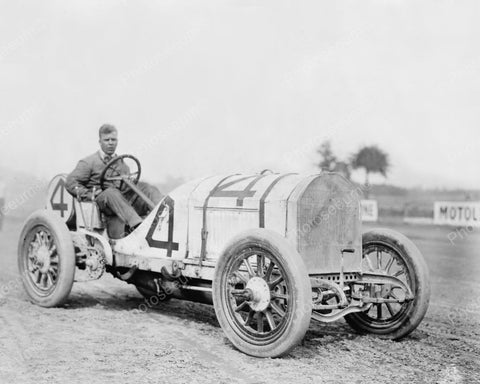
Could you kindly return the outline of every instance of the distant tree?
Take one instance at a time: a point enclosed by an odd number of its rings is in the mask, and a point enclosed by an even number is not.
[[[328,171],[333,171],[335,165],[337,161],[337,159],[332,150],[330,141],[327,140],[322,143],[317,151],[320,155],[321,156],[321,160],[318,165],[320,169]]]
[[[383,151],[374,145],[372,146],[365,146],[361,148],[358,152],[353,155],[351,161],[351,165],[353,169],[364,168],[365,170],[365,184],[368,185],[369,183],[369,177],[370,173],[380,173],[382,176],[387,177],[387,173],[390,166],[388,155]]]
[[[350,179],[351,171],[350,166],[347,162],[339,160],[334,154],[331,145],[330,141],[327,140],[322,143],[317,151],[321,156],[321,160],[318,165],[320,169],[332,172],[337,172],[341,174],[348,179]]]

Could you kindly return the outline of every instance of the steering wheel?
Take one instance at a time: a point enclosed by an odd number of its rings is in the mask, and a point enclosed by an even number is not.
[[[119,189],[122,189],[123,183],[127,184],[131,189],[131,184],[136,185],[140,179],[141,171],[141,166],[139,160],[135,157],[128,154],[124,154],[113,158],[107,163],[100,176],[100,186],[103,191],[106,181],[111,182],[120,181],[120,185]],[[121,161],[126,158],[131,158],[136,164],[137,171],[128,173],[121,174],[118,169],[114,167],[115,164]]]
[[[141,173],[141,166],[139,160],[135,157],[131,155],[126,154],[115,157],[107,163],[100,176],[100,186],[103,190],[106,181],[113,182],[120,181],[120,186],[118,187],[121,191],[124,183],[139,197],[152,209],[155,207],[155,203],[143,192],[138,188],[137,184],[139,180]],[[136,164],[137,169],[135,172],[131,172],[123,174],[120,173],[113,165],[121,161],[126,158],[131,158]],[[107,173],[110,169],[113,175],[107,175]]]

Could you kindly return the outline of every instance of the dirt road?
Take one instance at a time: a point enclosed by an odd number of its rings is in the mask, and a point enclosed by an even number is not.
[[[67,305],[61,308],[47,309],[29,304],[18,277],[16,262],[16,247],[21,221],[7,218],[0,235],[0,383],[194,383],[474,383],[480,380],[480,229],[457,237],[453,245],[446,236],[453,229],[444,228],[397,225],[393,227],[409,236],[423,252],[430,269],[432,288],[431,303],[425,319],[413,334],[400,342],[380,340],[374,337],[357,335],[343,320],[330,324],[312,323],[303,343],[288,356],[280,359],[256,359],[238,352],[225,337],[218,324],[212,306],[174,300],[143,312],[137,309],[145,302],[134,287],[108,276],[94,282],[76,283]]]

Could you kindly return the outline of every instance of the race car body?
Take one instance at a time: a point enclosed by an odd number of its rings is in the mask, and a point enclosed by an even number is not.
[[[361,192],[341,176],[332,172],[308,176],[293,174],[243,175],[214,176],[184,184],[169,194],[133,234],[114,243],[113,248],[117,258],[117,265],[129,266],[141,257],[142,268],[160,272],[161,267],[171,265],[172,259],[189,265],[213,265],[229,241],[239,233],[252,228],[266,228],[283,236],[297,249],[311,275],[337,273],[341,267],[341,249],[352,249],[356,252],[346,254],[343,261],[345,271],[356,272],[361,271],[361,227],[359,217],[359,200]],[[202,278],[213,278],[213,271],[202,270]],[[199,276],[187,268],[186,275]]]

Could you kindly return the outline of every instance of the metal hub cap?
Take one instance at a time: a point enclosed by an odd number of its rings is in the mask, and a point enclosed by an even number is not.
[[[269,306],[271,298],[270,292],[270,288],[265,280],[259,277],[253,277],[247,282],[246,290],[249,290],[251,293],[251,298],[248,302],[249,306],[256,312],[263,311]]]
[[[50,265],[50,252],[46,246],[40,246],[36,253],[36,263],[42,273],[46,273],[49,269]]]

